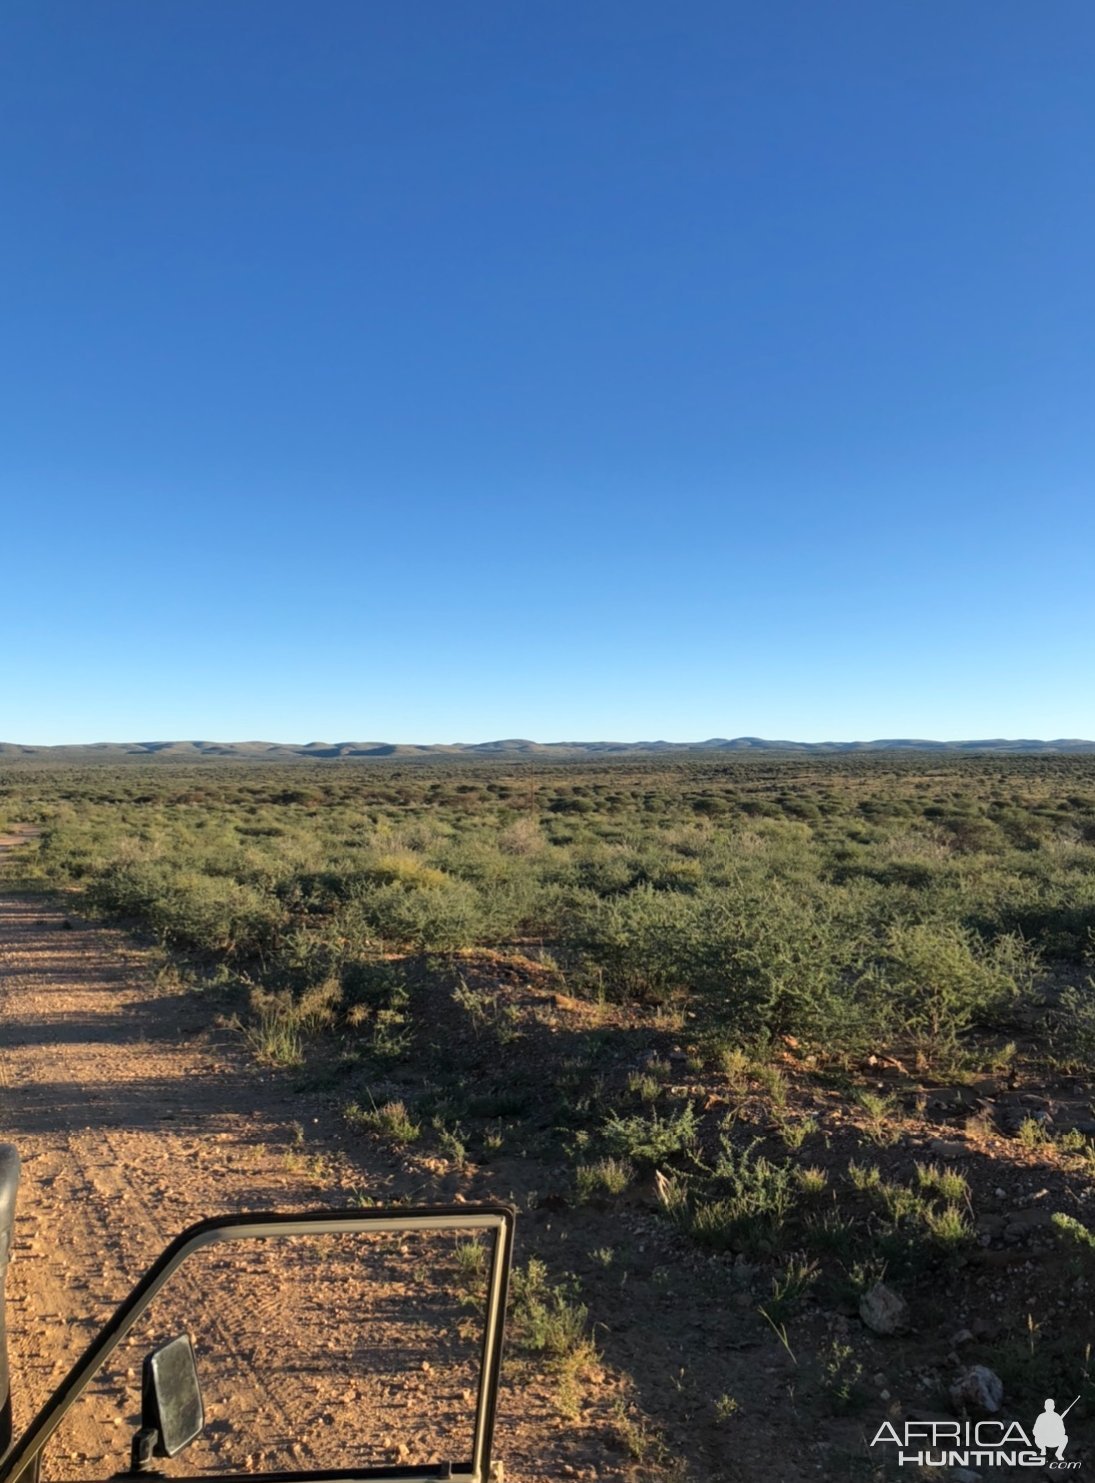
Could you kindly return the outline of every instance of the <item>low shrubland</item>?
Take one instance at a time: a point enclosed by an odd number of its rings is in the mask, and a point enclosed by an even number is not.
[[[298,995],[337,980],[348,1008],[370,999],[394,956],[516,946],[555,963],[572,995],[688,1009],[729,1043],[788,1033],[837,1055],[900,1046],[929,1060],[956,1056],[970,1033],[1007,1026],[1044,972],[1069,964],[1072,976],[1052,1023],[1064,1042],[1090,1044],[1095,1013],[1087,977],[1095,948],[1095,764],[1088,758],[907,760],[859,759],[512,768],[322,764],[7,770],[0,781],[2,811],[41,828],[35,868],[45,882],[76,888],[91,909],[139,925],[175,951],[218,963],[265,989]]]
[[[883,1276],[953,1330],[953,1296],[1025,1243],[1062,1252],[1068,1271],[1091,1286],[1092,1234],[1081,1197],[1095,1167],[1086,1097],[1095,1039],[1095,758],[895,757],[552,765],[237,764],[11,769],[0,775],[0,813],[39,832],[8,872],[24,886],[70,891],[76,905],[134,928],[160,944],[166,971],[209,991],[255,1055],[307,1088],[322,1086],[365,1147],[387,1143],[426,1180],[471,1181],[493,1170],[544,1222],[515,1278],[512,1337],[526,1364],[554,1373],[567,1408],[612,1332],[599,1326],[590,1287],[624,1281],[637,1251],[666,1269],[686,1251],[688,1274],[717,1273],[719,1308],[751,1313],[790,1355],[796,1324],[831,1308],[854,1320],[862,1298]],[[819,1350],[811,1382],[831,1412],[857,1409],[869,1374],[843,1328]],[[541,1261],[549,1214],[565,1211],[566,1252]],[[473,1242],[458,1256],[458,1282],[481,1278],[482,1252]],[[716,1427],[732,1427],[737,1398],[718,1392],[709,1406]],[[595,1230],[583,1274],[576,1233]]]

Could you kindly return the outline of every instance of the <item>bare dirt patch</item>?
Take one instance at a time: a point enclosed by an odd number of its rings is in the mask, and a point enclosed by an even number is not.
[[[11,895],[0,898],[0,1131],[21,1150],[24,1166],[9,1287],[16,1431],[24,1426],[112,1310],[173,1235],[210,1214],[428,1199],[421,1171],[404,1168],[399,1157],[345,1132],[329,1107],[304,1101],[285,1074],[264,1070],[242,1054],[234,1036],[210,1028],[211,1014],[197,997],[155,989],[146,953],[119,932],[89,925],[57,902]],[[399,1249],[384,1254],[387,1279],[347,1285],[346,1273],[309,1294],[310,1311],[250,1293],[246,1264],[216,1273],[222,1359],[232,1369],[231,1414],[261,1418],[270,1446],[245,1455],[244,1466],[317,1465],[316,1433],[303,1423],[312,1413],[335,1418],[312,1402],[304,1420],[294,1421],[291,1390],[263,1383],[261,1357],[308,1348],[329,1353],[331,1374],[344,1375],[351,1333],[366,1328],[373,1343],[409,1324],[401,1345],[401,1411],[413,1392],[417,1417],[439,1403],[467,1402],[471,1373],[463,1359],[437,1382],[463,1317],[449,1304],[432,1291],[435,1255]],[[549,1383],[532,1379],[504,1395],[496,1449],[515,1478],[545,1480],[571,1468],[576,1476],[621,1477],[624,1460],[605,1455],[592,1399],[581,1418],[562,1428]],[[356,1396],[357,1443],[373,1438],[381,1460],[427,1460],[432,1450],[423,1428],[384,1410],[378,1393]],[[66,1439],[60,1476],[100,1475],[107,1452],[91,1421]],[[406,1392],[408,1351],[419,1357],[411,1392]],[[116,1412],[128,1425],[139,1384],[130,1387],[128,1412]],[[228,1429],[227,1400],[212,1422]]]

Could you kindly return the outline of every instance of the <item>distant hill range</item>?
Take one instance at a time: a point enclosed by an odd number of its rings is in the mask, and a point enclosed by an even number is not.
[[[518,760],[523,759],[561,760],[635,755],[718,754],[825,754],[909,751],[925,753],[1095,754],[1095,741],[1076,739],[1000,739],[949,741],[910,739],[811,743],[738,736],[732,739],[716,738],[695,742],[640,741],[636,742],[539,742],[523,739],[428,745],[375,742],[311,742],[303,745],[263,742],[166,741],[46,746],[0,743],[0,762],[27,759],[80,762],[143,759],[191,761],[221,759],[260,761],[449,758]]]

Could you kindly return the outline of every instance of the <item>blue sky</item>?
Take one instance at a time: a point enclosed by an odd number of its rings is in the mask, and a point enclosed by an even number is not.
[[[33,742],[182,737],[452,741],[523,735],[541,738],[1094,736],[1095,206],[1095,10],[1078,0],[909,0],[482,3],[478,0],[221,0],[9,0],[0,23],[0,573],[6,618],[0,650],[0,739]]]

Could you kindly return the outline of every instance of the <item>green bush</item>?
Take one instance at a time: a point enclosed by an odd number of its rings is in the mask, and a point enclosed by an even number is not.
[[[393,945],[429,951],[445,951],[473,944],[479,939],[481,920],[480,904],[474,886],[442,876],[442,883],[411,887],[399,881],[381,885],[359,898],[356,904],[362,919],[381,941]]]
[[[612,1151],[640,1164],[654,1164],[690,1150],[696,1142],[697,1130],[694,1111],[689,1102],[676,1112],[662,1115],[657,1112],[624,1117],[612,1112],[603,1124],[603,1135],[606,1143]]]
[[[955,924],[918,923],[892,928],[872,971],[877,997],[886,1001],[893,1018],[893,1034],[904,1034],[928,1056],[951,1050],[970,1027],[997,1024],[1023,993],[1030,991],[1037,960],[1018,936],[1003,936],[987,944],[974,933]]]
[[[593,969],[611,997],[661,1002],[687,986],[698,917],[697,904],[691,896],[641,885],[625,894],[604,899],[588,894],[567,925],[567,935],[588,969]]]
[[[1095,979],[1088,978],[1084,987],[1069,985],[1062,991],[1052,1033],[1052,1039],[1059,1058],[1084,1066],[1089,1065],[1095,1054]]]
[[[48,884],[77,888],[97,910],[143,925],[172,947],[217,959],[219,968],[298,998],[333,980],[342,984],[345,1012],[389,1055],[408,1044],[405,997],[388,980],[385,957],[493,944],[551,957],[577,989],[695,1017],[697,1035],[734,1044],[790,1033],[820,1055],[844,1057],[912,1042],[927,1055],[952,1055],[970,1031],[1006,1022],[1041,958],[1051,991],[1060,959],[1090,969],[1095,951],[1095,760],[900,756],[820,758],[699,757],[475,766],[444,762],[275,765],[146,763],[75,768],[0,766],[3,810],[42,827],[33,872]],[[1091,1038],[1089,991],[1072,988],[1038,1027],[1058,1057]]]
[[[726,1138],[711,1181],[704,1194],[692,1194],[678,1207],[677,1220],[699,1244],[719,1249],[731,1249],[757,1253],[777,1251],[782,1244],[785,1227],[796,1205],[798,1186],[792,1165],[775,1163],[756,1151],[756,1143],[738,1152]]]

